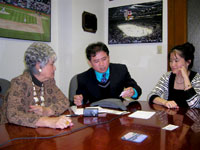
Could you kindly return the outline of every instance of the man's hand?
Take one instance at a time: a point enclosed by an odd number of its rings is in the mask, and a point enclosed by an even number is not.
[[[81,94],[79,95],[75,95],[74,98],[74,104],[76,104],[78,106],[82,105],[83,97],[83,95]]]
[[[135,93],[135,92],[132,87],[127,87],[129,88],[125,88],[123,92],[122,92],[120,96],[124,98],[127,97],[132,97]]]

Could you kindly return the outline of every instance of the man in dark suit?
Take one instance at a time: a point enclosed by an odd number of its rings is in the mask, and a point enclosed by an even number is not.
[[[88,102],[92,103],[93,102],[107,98],[117,98],[122,99],[126,97],[130,97],[134,99],[138,99],[142,92],[141,88],[138,86],[136,81],[132,79],[130,75],[126,66],[127,65],[110,63],[109,56],[109,51],[107,47],[104,43],[98,42],[97,43],[93,43],[89,45],[86,49],[86,55],[88,60],[91,67],[90,69],[82,73],[77,76],[78,82],[78,88],[74,97],[74,103],[78,106],[85,104]]]

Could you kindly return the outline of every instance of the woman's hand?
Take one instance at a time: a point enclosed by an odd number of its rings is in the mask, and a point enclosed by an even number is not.
[[[181,74],[184,79],[188,78],[188,71],[185,66],[182,66],[180,69]]]
[[[68,127],[73,126],[72,120],[68,117],[62,116],[59,117],[49,118],[49,124],[50,126],[48,127],[55,128],[63,129]]]
[[[168,108],[179,108],[179,107],[174,100],[166,100],[160,97],[156,97],[153,101],[153,103],[157,104],[162,105]]]
[[[41,116],[49,116],[54,115],[54,112],[48,107],[39,106],[31,105],[29,111],[32,112],[33,112]]]
[[[176,103],[176,102],[172,100],[173,101],[166,101],[164,104],[165,107],[170,108],[179,108],[179,107]]]
[[[41,117],[36,124],[36,126],[41,127],[48,127],[58,129],[63,129],[68,127],[73,126],[72,120],[68,117],[65,117],[63,114],[62,116],[56,117]]]
[[[169,115],[173,115],[177,114],[178,110],[179,109],[171,109],[161,106],[163,105],[154,104],[152,105],[155,110],[163,111],[167,113]]]
[[[189,73],[186,67],[184,66],[183,65],[180,69],[182,77],[183,77],[184,81],[184,90],[188,90],[188,89],[192,88],[192,85],[189,78]]]

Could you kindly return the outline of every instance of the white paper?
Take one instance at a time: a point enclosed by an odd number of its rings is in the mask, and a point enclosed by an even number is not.
[[[98,108],[98,112],[100,113],[104,113],[117,114],[117,115],[126,114],[130,112],[124,111],[115,110],[111,109],[103,108],[99,106],[95,107],[86,107],[89,108]]]
[[[124,111],[115,110],[111,109],[108,109],[97,106],[98,107],[85,107],[88,108],[97,108],[99,113],[107,113],[121,115],[122,114],[126,114],[130,112]],[[77,108],[76,106],[72,106],[71,108],[74,113],[74,114],[79,115],[83,115],[84,108]]]
[[[74,114],[79,115],[83,115],[83,108],[77,108],[77,106],[71,106],[71,108],[74,113]]]
[[[179,127],[179,126],[174,125],[170,124],[162,128],[163,129],[171,131]]]
[[[102,107],[98,106],[93,106],[95,107],[85,107],[88,108],[97,108],[99,113],[106,113],[106,112]]]
[[[126,111],[121,111],[110,109],[104,109],[106,108],[102,109],[107,113],[119,115],[124,114],[130,113]]]
[[[155,113],[156,112],[145,111],[141,111],[139,110],[129,115],[128,117],[137,118],[144,119],[148,119],[152,117]]]
[[[81,108],[77,108],[76,112],[74,113],[78,115],[83,115],[83,110],[85,109]]]

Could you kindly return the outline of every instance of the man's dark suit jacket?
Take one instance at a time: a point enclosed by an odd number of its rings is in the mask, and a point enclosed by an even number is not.
[[[110,63],[109,68],[110,66],[110,96],[112,96],[107,98],[120,98],[120,95],[124,88],[131,87],[135,88],[138,94],[138,97],[134,99],[136,99],[140,96],[142,92],[141,88],[137,85],[136,81],[132,79],[130,75],[126,66],[127,65],[120,64],[116,64]],[[103,97],[100,92],[100,89],[98,85],[99,82],[97,81],[95,73],[92,67],[90,69],[82,73],[77,76],[78,82],[78,88],[76,92],[76,94],[82,94],[83,96],[83,102],[84,104],[88,102],[90,103],[103,99],[102,97]]]

